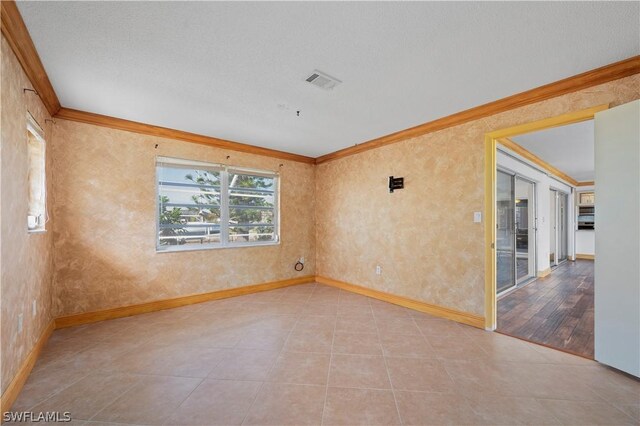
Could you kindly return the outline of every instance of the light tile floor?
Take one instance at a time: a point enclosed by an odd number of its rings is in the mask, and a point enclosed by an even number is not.
[[[640,424],[640,382],[594,362],[501,335],[487,332],[318,284],[306,284],[288,288],[59,330],[52,336],[12,410],[17,411],[69,411],[76,425],[140,424],[201,425],[406,424],[536,424]]]

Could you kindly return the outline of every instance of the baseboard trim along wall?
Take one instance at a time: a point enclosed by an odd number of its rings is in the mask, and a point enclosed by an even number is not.
[[[55,328],[55,323],[53,319],[47,326],[38,339],[33,348],[8,386],[0,398],[0,414],[2,414],[10,409],[22,389],[30,374],[41,352]]]
[[[153,312],[168,309],[215,300],[244,295],[291,286],[305,283],[314,282],[314,276],[304,276],[301,277],[265,283],[221,290],[207,293],[191,295],[127,306],[60,317],[55,320],[55,329],[70,327],[83,324]]]
[[[576,259],[591,260],[595,260],[595,255],[587,254],[576,254],[575,257]]]
[[[485,319],[481,316],[437,305],[426,303],[408,298],[387,293],[321,276],[315,276],[316,282],[331,286],[397,305],[461,323],[483,329],[485,325]]]
[[[542,278],[548,276],[551,272],[551,268],[547,268],[547,269],[540,271],[537,272],[537,276],[538,278]]]

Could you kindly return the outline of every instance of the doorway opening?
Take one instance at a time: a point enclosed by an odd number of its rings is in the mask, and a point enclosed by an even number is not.
[[[594,303],[593,242],[593,226],[589,236],[580,229],[589,219],[593,225],[594,205],[589,209],[581,203],[580,195],[593,192],[594,179],[593,144],[594,139],[593,118],[596,112],[607,109],[606,104],[586,110],[490,133],[486,139],[487,230],[487,296],[486,327],[499,332],[585,357],[593,359]]]

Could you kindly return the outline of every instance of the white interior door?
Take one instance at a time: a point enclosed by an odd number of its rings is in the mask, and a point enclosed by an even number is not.
[[[640,377],[640,162],[640,100],[595,114],[595,185],[596,199],[595,234],[595,331],[595,360],[631,374]]]

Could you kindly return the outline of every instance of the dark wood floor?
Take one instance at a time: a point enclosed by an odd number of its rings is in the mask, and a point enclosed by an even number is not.
[[[559,349],[593,359],[594,299],[594,262],[590,260],[565,261],[546,277],[538,279],[498,299],[498,324],[497,331],[516,337]]]

